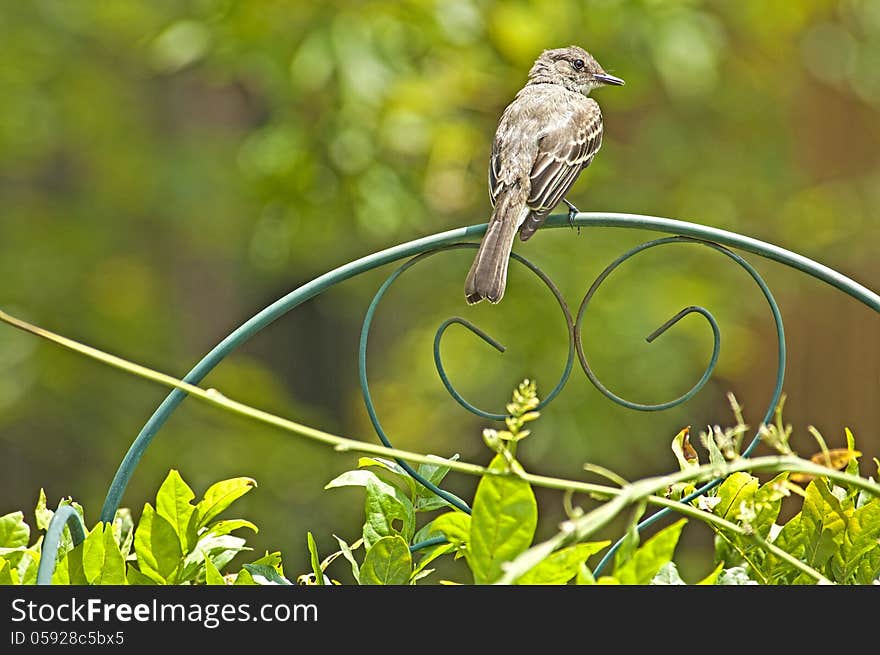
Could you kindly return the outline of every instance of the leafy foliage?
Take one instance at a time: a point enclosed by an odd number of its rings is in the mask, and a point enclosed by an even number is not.
[[[471,514],[454,509],[439,514],[417,529],[415,516],[437,506],[432,502],[415,503],[425,495],[395,462],[377,458],[361,458],[359,469],[343,473],[328,484],[327,489],[353,485],[366,488],[366,518],[360,539],[351,546],[337,536],[341,550],[319,562],[310,533],[313,573],[299,578],[305,585],[328,580],[326,569],[339,555],[348,561],[356,584],[415,584],[434,571],[427,566],[445,556],[464,562],[474,584],[499,583],[508,564],[532,547],[539,514],[533,490],[515,456],[516,447],[530,432],[523,426],[539,417],[536,386],[528,380],[515,389],[506,431],[485,430],[484,442],[495,454],[476,487]],[[858,474],[858,453],[852,433],[847,429],[847,448],[829,451],[818,435],[824,452],[812,460],[835,469],[846,467],[843,487],[826,477],[783,471],[765,481],[747,471],[734,471],[708,492],[690,502],[698,517],[715,532],[716,566],[695,585],[812,584],[818,578],[839,584],[871,584],[880,579],[880,497],[866,492]],[[630,528],[616,550],[613,573],[596,577],[588,564],[589,558],[608,549],[611,541],[583,541],[552,549],[514,580],[515,584],[685,585],[673,558],[688,518],[679,518],[643,541],[635,526],[645,509],[642,501],[633,514]],[[712,469],[740,461],[739,450],[747,428],[736,400],[730,397],[737,423],[730,428],[711,427],[700,435]],[[687,427],[674,437],[671,450],[682,472],[703,472],[698,451],[690,443]],[[792,454],[788,441],[793,429],[782,423],[780,402],[775,423],[761,428],[766,442],[785,454]],[[657,489],[678,500],[696,488],[692,480]],[[802,508],[783,524],[778,524],[784,501],[803,498]],[[353,554],[363,545],[365,553],[361,564]],[[574,522],[583,512],[568,508]],[[804,490],[792,480],[809,482]]]
[[[221,514],[236,500],[256,487],[254,479],[242,477],[221,481],[208,488],[201,499],[195,502],[195,494],[176,470],[172,469],[158,490],[154,505],[146,502],[138,522],[134,523],[129,509],[120,509],[112,523],[97,523],[86,535],[85,540],[74,546],[69,528],[65,525],[52,578],[53,584],[95,585],[148,584],[292,584],[283,577],[280,553],[266,553],[263,557],[243,566],[239,573],[221,573],[236,555],[249,550],[245,539],[231,533],[244,528],[257,532],[257,527],[246,519],[220,519]],[[30,530],[21,511],[0,517],[0,584],[31,584],[35,582],[41,554],[42,535],[29,547]],[[35,513],[38,530],[47,530],[54,512],[46,507],[46,494],[41,490]],[[63,499],[59,505],[73,504],[82,518],[82,508],[68,499]]]

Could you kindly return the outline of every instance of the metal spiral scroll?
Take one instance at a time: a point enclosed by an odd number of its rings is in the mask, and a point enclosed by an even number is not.
[[[672,236],[646,242],[627,251],[606,267],[592,284],[581,302],[576,321],[572,321],[571,312],[555,284],[536,266],[515,252],[510,255],[512,259],[522,264],[538,276],[550,290],[562,310],[568,331],[569,353],[563,374],[555,387],[541,402],[537,409],[545,407],[559,394],[569,379],[575,352],[586,375],[599,391],[614,402],[630,409],[642,411],[660,411],[677,406],[687,401],[700,391],[711,377],[720,354],[721,336],[717,321],[707,309],[697,306],[684,308],[649,335],[646,340],[651,342],[689,314],[700,314],[708,323],[713,333],[713,351],[705,371],[691,389],[673,400],[656,404],[642,404],[622,398],[607,388],[591,369],[583,348],[582,323],[590,302],[601,284],[623,263],[636,255],[654,247],[678,244],[700,245],[724,254],[746,270],[762,291],[770,307],[776,326],[778,350],[778,362],[776,384],[762,424],[770,420],[781,396],[785,364],[785,345],[782,321],[778,306],[765,282],[753,267],[737,254],[713,242],[684,236]],[[369,333],[377,306],[389,287],[409,268],[435,254],[456,248],[476,248],[477,244],[452,244],[413,257],[393,272],[380,287],[367,311],[362,328],[358,362],[361,388],[366,407],[375,431],[385,446],[393,447],[379,420],[369,388],[366,370],[366,355]],[[465,319],[454,317],[444,321],[436,331],[434,342],[434,357],[437,370],[443,384],[452,398],[468,411],[482,418],[499,421],[506,419],[506,414],[485,411],[468,402],[454,387],[445,372],[440,351],[442,337],[448,327],[458,323],[503,353],[504,347],[483,331]],[[418,482],[460,510],[470,513],[470,509],[464,501],[428,481],[403,460],[397,460],[399,465]],[[652,514],[637,526],[642,529],[671,512],[669,508]],[[721,482],[720,478],[700,487],[682,502],[688,501],[704,493]],[[617,549],[620,543],[613,546],[595,569],[598,574]],[[759,441],[757,432],[742,453],[747,457]],[[438,542],[434,539],[411,546],[413,551]]]
[[[559,301],[569,328],[569,356],[560,382],[544,401],[544,405],[559,393],[568,379],[575,352],[589,379],[609,398],[634,409],[653,411],[684,402],[699,390],[711,374],[720,344],[720,334],[710,313],[699,307],[685,308],[648,337],[650,341],[689,313],[699,313],[709,322],[716,340],[712,361],[696,386],[683,396],[660,406],[643,406],[618,397],[598,382],[589,367],[581,345],[580,327],[584,312],[597,287],[622,262],[645,249],[667,243],[696,243],[712,248],[731,258],[746,270],[760,287],[771,308],[776,324],[779,349],[777,384],[764,422],[768,422],[780,396],[785,359],[785,344],[779,310],[766,284],[749,264],[724,246],[731,246],[782,264],[825,282],[880,314],[880,295],[838,272],[806,257],[772,244],[721,229],[668,218],[623,213],[580,213],[572,220],[562,214],[549,217],[542,229],[566,228],[572,223],[579,227],[620,228],[657,231],[677,235],[645,243],[618,258],[600,275],[582,302],[576,324],[572,325],[570,312],[553,284],[536,267],[517,255],[512,258],[527,266],[545,282]],[[400,244],[341,265],[307,282],[253,315],[212,348],[183,378],[185,382],[196,385],[232,352],[270,324],[298,306],[341,282],[375,268],[410,258],[389,279],[374,299],[367,316],[369,320],[384,291],[402,272],[433,253],[450,248],[475,248],[476,244],[462,244],[457,242],[481,238],[488,225],[484,223],[450,230]],[[130,480],[153,439],[187,395],[182,389],[173,389],[157,408],[130,445],[109,486],[100,517],[102,522],[112,522]],[[455,318],[442,323],[435,336],[434,353],[441,379],[456,401],[483,418],[494,419],[503,416],[480,410],[466,402],[454,389],[444,371],[440,357],[440,342],[446,329],[456,322],[497,348],[501,349],[493,339],[463,319]],[[362,388],[366,389],[365,400],[380,437],[388,444],[377,418],[366,385],[365,350],[370,321],[365,319],[360,366]],[[44,549],[57,548],[63,525],[71,517],[60,511],[55,513],[44,541]],[[37,575],[37,584],[50,584],[52,568],[48,563]],[[463,509],[468,507],[453,495],[437,489],[449,502]],[[668,510],[661,510],[638,524],[643,527],[663,517]],[[616,544],[596,568],[597,574],[617,548]],[[756,435],[743,452],[747,456],[759,441]],[[704,492],[718,481],[694,492],[685,502]],[[83,540],[80,531],[72,530],[75,544]]]

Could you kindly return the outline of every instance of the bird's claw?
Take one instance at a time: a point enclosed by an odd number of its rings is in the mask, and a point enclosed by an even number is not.
[[[577,207],[567,200],[563,198],[563,202],[568,208],[568,220],[570,227],[575,228],[574,221],[578,213],[580,213]],[[577,226],[577,230],[578,236],[580,233],[580,226]]]

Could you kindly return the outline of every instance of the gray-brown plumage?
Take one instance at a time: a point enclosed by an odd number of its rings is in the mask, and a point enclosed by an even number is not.
[[[543,223],[548,215],[564,198],[582,170],[589,165],[601,146],[603,130],[602,117],[598,103],[587,96],[592,89],[606,84],[623,85],[623,80],[606,73],[591,55],[578,46],[543,51],[529,72],[527,82],[501,116],[493,144],[489,167],[489,191],[494,210],[465,284],[466,302],[473,304],[485,298],[494,303],[500,302],[505,290],[509,255],[517,232],[523,241],[528,240]]]

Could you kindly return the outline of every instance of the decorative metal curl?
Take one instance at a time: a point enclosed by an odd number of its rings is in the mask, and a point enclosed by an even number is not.
[[[377,307],[387,290],[404,272],[418,263],[440,252],[464,248],[478,248],[477,244],[461,243],[445,246],[417,255],[396,269],[384,282],[375,295],[367,311],[362,325],[358,356],[359,377],[362,394],[370,420],[379,438],[386,447],[393,447],[380,422],[370,393],[366,368],[366,357],[369,333]],[[459,317],[453,317],[443,322],[435,333],[434,346],[434,360],[441,380],[449,393],[461,406],[478,416],[492,420],[503,420],[508,415],[487,412],[476,407],[464,399],[451,383],[443,367],[440,346],[445,330],[454,323],[462,325],[498,350],[504,352],[505,348],[485,332],[468,321]],[[536,409],[544,407],[555,398],[565,385],[571,373],[574,357],[573,320],[569,309],[557,287],[539,268],[520,255],[512,253],[511,258],[521,263],[534,273],[547,285],[563,312],[569,343],[569,350],[563,373],[555,388],[543,399]],[[404,460],[396,459],[397,463],[416,481],[460,510],[470,513],[470,507],[458,497],[440,488],[422,476]]]
[[[685,236],[753,253],[805,273],[840,290],[876,312],[880,312],[880,295],[839,272],[799,254],[772,244],[722,229],[674,219],[645,215],[603,212],[599,213],[580,213],[571,220],[567,215],[559,214],[549,217],[542,228],[595,227],[647,230]],[[261,310],[239,326],[202,357],[183,379],[186,383],[197,384],[233,351],[267,326],[301,304],[341,282],[367,271],[465,239],[478,239],[486,232],[487,222],[434,234],[394,246],[339,266],[305,283]],[[128,484],[138,464],[155,436],[188,394],[175,388],[167,396],[143,426],[125,454],[107,491],[100,519],[104,522],[112,522]],[[766,296],[769,292],[761,280],[757,280]],[[656,514],[645,521],[655,521],[661,514]],[[746,450],[750,451],[756,443],[754,439]],[[48,534],[43,549],[49,546]]]
[[[675,243],[691,243],[706,246],[729,257],[747,271],[759,287],[768,303],[775,322],[777,341],[777,376],[770,402],[761,424],[766,424],[770,422],[781,397],[785,372],[786,350],[783,324],[779,307],[765,281],[747,261],[727,248],[712,242],[683,236],[662,238],[642,244],[619,257],[606,268],[593,284],[582,302],[576,325],[576,343],[580,360],[585,372],[596,387],[609,398],[622,405],[636,410],[653,411],[664,409],[683,403],[697,393],[711,376],[719,353],[720,345],[720,332],[716,321],[708,311],[699,307],[690,307],[681,311],[647,337],[650,342],[688,313],[699,312],[709,321],[713,330],[714,340],[713,354],[710,363],[702,377],[692,389],[677,399],[657,405],[643,405],[622,399],[605,388],[591,371],[584,356],[580,338],[580,325],[586,306],[598,287],[616,267],[631,257],[652,247]],[[674,510],[665,507],[636,524],[636,529],[640,531],[670,514]],[[725,478],[720,477],[703,485],[680,501],[686,503],[702,495],[721,483]],[[608,551],[593,570],[595,574],[600,573],[623,543],[622,537]],[[742,452],[742,456],[748,457],[760,441],[760,431],[756,431],[751,441]]]
[[[643,404],[630,401],[615,394],[602,384],[590,367],[584,353],[581,332],[582,321],[589,303],[599,287],[617,267],[630,258],[650,248],[671,243],[700,243],[730,254],[727,250],[712,243],[685,237],[667,237],[644,243],[626,252],[605,268],[593,283],[583,299],[579,309],[575,326],[575,343],[579,360],[585,373],[596,388],[611,400],[627,408],[642,411],[661,411],[682,404],[697,394],[711,377],[720,353],[720,330],[716,320],[707,309],[697,306],[693,306],[683,309],[645,338],[650,343],[687,315],[693,313],[697,313],[705,317],[713,332],[713,351],[709,363],[699,381],[686,393],[670,401],[657,404]]]

